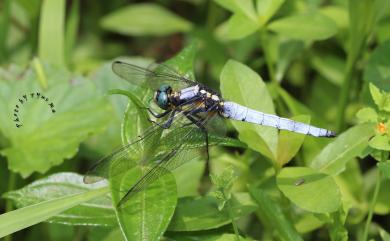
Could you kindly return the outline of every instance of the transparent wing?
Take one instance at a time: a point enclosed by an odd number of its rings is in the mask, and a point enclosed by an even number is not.
[[[147,68],[145,68],[122,61],[116,60],[112,65],[113,72],[125,80],[135,85],[156,89],[160,87],[160,85],[164,83],[169,84],[173,87],[185,87],[192,86],[197,84],[196,82],[179,74],[172,68],[166,65],[162,64],[152,64]]]
[[[163,150],[170,150],[168,151],[162,151],[161,154],[155,157],[153,165],[146,169],[145,174],[127,191],[118,204],[118,207],[123,207],[124,203],[128,200],[135,194],[143,190],[151,183],[166,174],[194,158],[193,149],[201,147],[205,145],[205,137],[199,127],[193,126],[187,126],[175,129],[175,131],[170,133],[165,137],[161,139],[162,144],[159,148]],[[216,114],[210,114],[199,124],[204,125],[213,118]]]
[[[84,183],[91,184],[109,178],[109,176],[115,176],[123,173],[138,164],[147,165],[153,155],[157,152],[162,152],[167,150],[174,145],[174,138],[165,138],[164,143],[161,138],[168,136],[172,137],[181,134],[179,133],[175,134],[175,129],[180,128],[188,122],[186,116],[181,112],[175,116],[170,129],[164,130],[158,125],[162,125],[168,119],[163,118],[156,124],[151,126],[144,131],[142,135],[138,136],[134,140],[123,146],[118,148],[108,155],[99,160],[96,164],[93,165],[84,177]],[[195,102],[189,105],[190,108],[196,108],[199,103]],[[162,141],[165,147],[156,149],[156,146],[159,146]]]

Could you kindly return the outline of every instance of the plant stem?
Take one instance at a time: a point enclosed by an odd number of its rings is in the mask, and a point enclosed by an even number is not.
[[[356,59],[352,59],[351,57],[348,57],[347,63],[347,67],[340,95],[338,112],[337,117],[337,131],[340,132],[342,131],[345,125],[345,113],[349,99],[350,95],[350,90],[356,63]]]
[[[231,199],[228,199],[227,198],[224,192],[222,192],[224,196],[224,199],[228,201],[226,201],[227,210],[228,208],[229,218],[231,219],[234,232],[236,237],[236,241],[240,241],[239,231],[237,225],[234,220],[232,211],[230,203],[231,201]]]
[[[12,172],[10,172],[10,174],[8,178],[8,191],[11,191],[15,189],[16,183],[16,174]],[[12,201],[13,200],[7,199],[6,204],[5,211],[8,212],[12,211],[13,209],[13,205]],[[12,241],[12,235],[9,235],[4,238],[4,241]]]
[[[269,73],[269,77],[272,83],[279,84],[276,79],[275,74],[274,66],[272,61],[270,51],[269,53],[268,40],[268,35],[266,31],[264,30],[265,31],[260,31],[260,42],[262,50],[263,50],[266,63],[268,72]]]
[[[3,11],[0,15],[0,63],[7,60],[8,55],[7,46],[7,40],[8,32],[10,24],[10,14],[11,4],[11,0],[4,0],[3,3]]]
[[[369,211],[366,222],[363,235],[363,241],[366,241],[368,237],[368,230],[370,226],[372,219],[375,206],[380,188],[381,184],[381,172],[378,168],[377,172],[378,171],[376,183],[372,199],[370,204]],[[383,151],[381,161],[385,161],[387,152]]]

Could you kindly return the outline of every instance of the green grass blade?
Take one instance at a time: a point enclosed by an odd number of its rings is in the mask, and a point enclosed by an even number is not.
[[[56,65],[60,66],[64,64],[64,26],[65,4],[64,0],[51,1],[53,0],[44,0],[42,4],[40,21],[39,32],[39,57],[44,60]]]
[[[47,201],[37,204],[33,205],[0,215],[0,238],[25,228],[46,220],[51,217],[62,212],[79,204],[87,201],[93,198],[98,197],[108,192],[108,187],[98,189],[78,194],[68,196],[52,200]]]

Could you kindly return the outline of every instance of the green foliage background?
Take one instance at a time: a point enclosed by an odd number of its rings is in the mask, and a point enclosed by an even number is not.
[[[1,0],[0,6],[0,211],[0,236],[7,240],[208,240],[213,241],[250,240],[390,240],[390,160],[390,0],[382,0],[171,0],[159,1]],[[210,175],[205,174],[205,150],[195,151],[190,161],[154,183],[142,193],[131,198],[122,210],[114,206],[120,199],[120,189],[128,187],[141,175],[141,170],[133,164],[128,171],[103,183],[88,185],[82,182],[83,175],[96,160],[137,136],[150,125],[145,110],[139,107],[147,104],[150,93],[127,83],[112,73],[111,64],[117,56],[137,65],[146,66],[152,62],[165,62],[179,72],[220,91],[223,97],[254,109],[337,131],[338,137],[333,139],[317,138],[250,124],[227,121],[227,137],[211,136],[211,150]],[[15,126],[14,108],[21,97],[38,91],[54,103],[56,112],[52,114],[46,102],[34,98],[21,105],[19,116],[23,123],[21,129]],[[169,148],[169,143],[179,142],[181,137],[166,136],[161,139],[159,149]],[[199,145],[200,137],[186,144],[189,148]]]

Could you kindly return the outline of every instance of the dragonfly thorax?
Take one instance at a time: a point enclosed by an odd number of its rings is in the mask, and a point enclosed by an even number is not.
[[[168,85],[164,84],[162,85],[161,85],[159,89],[155,92],[154,96],[154,100],[157,105],[162,109],[167,110],[170,106],[170,98],[169,98],[172,92],[172,88]]]

